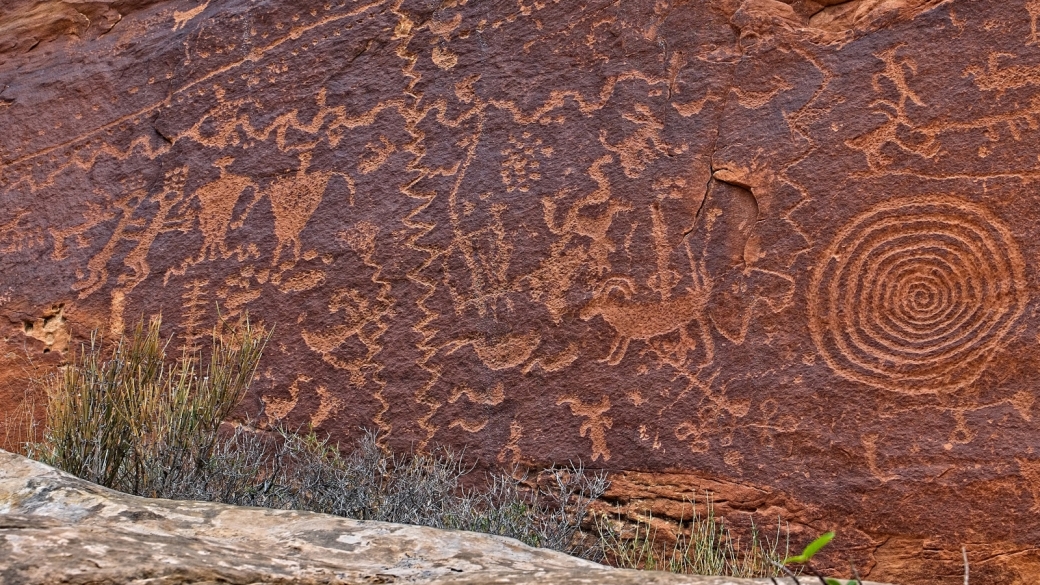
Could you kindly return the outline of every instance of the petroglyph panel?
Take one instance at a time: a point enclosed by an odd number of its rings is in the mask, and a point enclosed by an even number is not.
[[[675,520],[685,496],[661,487],[693,482],[726,492],[763,527],[783,515],[805,536],[841,525],[844,548],[821,562],[843,572],[845,555],[880,581],[931,583],[920,575],[958,574],[961,542],[979,559],[979,582],[1013,582],[1036,568],[1025,552],[1040,540],[1032,515],[1040,451],[1035,383],[1040,374],[1038,181],[1040,177],[1040,50],[1036,1],[809,2],[630,0],[387,1],[147,0],[66,5],[39,12],[18,0],[1,5],[0,84],[0,406],[20,403],[31,364],[55,367],[96,327],[116,336],[141,315],[161,314],[172,345],[204,353],[213,327],[247,313],[275,332],[253,389],[236,415],[308,425],[343,442],[369,427],[395,448],[459,447],[481,465],[536,465],[579,460],[614,472],[635,470],[655,480],[619,496],[637,507],[641,497]],[[936,554],[926,573],[908,566],[889,542],[923,542],[922,525]],[[1014,533],[1013,561],[970,543],[1003,542]],[[971,500],[978,516],[948,513]]]

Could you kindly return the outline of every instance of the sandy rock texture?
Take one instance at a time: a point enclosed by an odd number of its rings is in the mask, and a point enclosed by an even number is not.
[[[484,465],[537,465],[579,459],[617,474],[610,500],[632,515],[648,508],[663,522],[680,517],[684,501],[712,489],[719,512],[743,527],[789,521],[798,545],[828,528],[841,534],[820,561],[833,570],[918,585],[960,583],[963,545],[980,582],[1028,585],[1040,581],[1040,409],[1037,405],[1040,133],[1040,4],[1035,0],[319,0],[4,0],[0,8],[0,403],[7,414],[22,403],[28,377],[61,363],[95,326],[117,335],[140,316],[161,313],[176,346],[201,349],[216,321],[248,312],[276,330],[256,386],[239,413],[313,425],[341,440],[377,428],[395,448],[459,445]]]
[[[553,551],[529,547],[509,538],[378,522],[361,522],[320,514],[230,506],[208,503],[147,499],[114,492],[6,451],[0,451],[0,583],[15,585],[90,584],[186,584],[190,583],[335,585],[382,583],[555,583],[568,584],[753,585],[772,581],[670,575],[666,573],[613,569]]]

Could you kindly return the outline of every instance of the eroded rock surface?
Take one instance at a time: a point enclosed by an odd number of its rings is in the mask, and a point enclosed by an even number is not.
[[[683,501],[712,487],[721,510],[740,521],[749,513],[761,527],[790,520],[798,543],[830,528],[841,534],[821,562],[846,573],[850,562],[873,578],[919,584],[959,584],[964,545],[980,582],[1031,584],[1040,579],[1040,450],[1035,384],[1040,368],[1038,169],[1040,158],[1040,4],[1035,0],[723,0],[696,3],[677,0],[145,0],[99,1],[18,0],[0,5],[0,398],[6,413],[21,403],[28,375],[60,363],[94,326],[116,334],[140,315],[161,313],[177,345],[202,348],[215,321],[249,312],[277,332],[243,412],[314,426],[343,440],[362,427],[378,429],[397,447],[455,444],[489,466],[581,460],[621,474],[610,497],[634,513],[648,506],[673,519]]]
[[[114,492],[5,451],[0,451],[0,584],[47,585],[58,583],[158,583],[165,584],[210,583],[245,584],[267,583],[320,584],[407,583],[574,583],[690,585],[752,585],[771,581],[669,575],[665,573],[612,569],[550,550],[531,548],[511,539],[476,534],[378,522],[355,521],[322,514],[230,506],[208,503],[147,499]]]

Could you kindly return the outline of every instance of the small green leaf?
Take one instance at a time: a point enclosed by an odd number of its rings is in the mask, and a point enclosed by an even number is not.
[[[801,554],[796,556],[786,558],[783,562],[784,565],[795,563],[801,564],[809,562],[814,555],[834,538],[835,533],[831,531],[824,534],[817,538],[807,545]]]

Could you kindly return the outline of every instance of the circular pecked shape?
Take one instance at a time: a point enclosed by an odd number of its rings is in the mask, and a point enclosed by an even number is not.
[[[839,230],[815,267],[808,290],[809,324],[812,338],[829,368],[844,378],[899,393],[924,394],[955,390],[975,381],[1006,342],[1028,301],[1023,257],[1007,226],[987,208],[954,196],[927,195],[888,201],[860,214]]]

